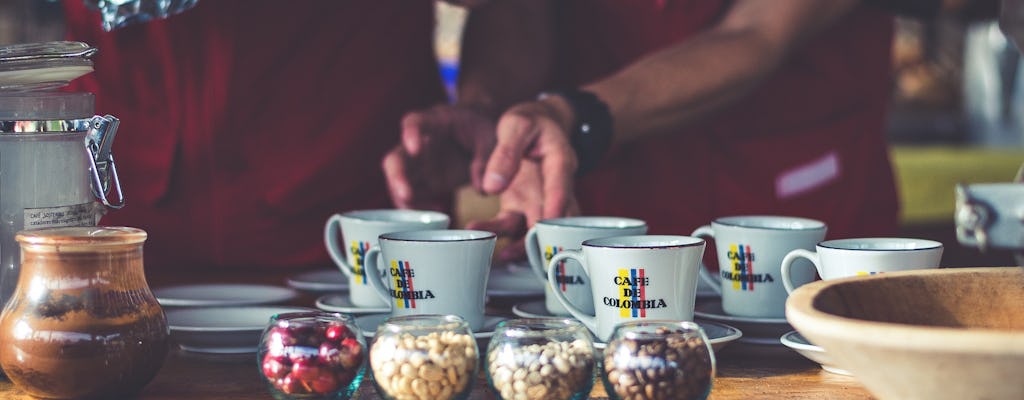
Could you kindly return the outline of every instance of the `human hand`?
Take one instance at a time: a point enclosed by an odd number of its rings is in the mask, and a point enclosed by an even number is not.
[[[542,178],[540,165],[537,161],[525,160],[519,167],[517,173],[507,188],[501,193],[499,210],[495,216],[490,219],[481,221],[470,221],[467,225],[467,229],[476,229],[494,232],[500,237],[513,238],[512,242],[503,247],[497,257],[499,261],[511,261],[525,258],[524,236],[528,227],[532,226],[541,219],[557,216],[544,216],[543,211],[543,203]],[[579,215],[579,209],[574,197],[570,196],[564,215]]]
[[[497,125],[497,142],[483,172],[481,187],[485,193],[492,194],[502,193],[513,185],[513,179],[527,179],[518,175],[521,166],[536,165],[537,171],[526,175],[534,175],[529,184],[539,191],[539,197],[535,196],[531,200],[540,210],[534,210],[536,217],[529,225],[542,218],[552,218],[564,216],[576,206],[573,191],[573,177],[578,166],[578,160],[569,140],[570,127],[574,117],[568,103],[559,96],[549,96],[545,100],[523,103],[512,107],[501,116]],[[534,164],[523,162],[531,160]]]
[[[476,189],[481,190],[481,179],[486,159],[495,143],[493,120],[482,113],[463,106],[440,105],[427,109],[408,113],[403,117],[401,143],[383,157],[382,165],[391,198],[396,207],[436,210],[444,210],[450,206],[443,203],[457,187],[471,181]]]
[[[576,156],[568,140],[568,128],[573,118],[568,103],[559,97],[554,97],[541,101],[523,103],[512,107],[502,115],[497,126],[497,142],[484,172],[482,187],[486,193],[500,193],[500,210],[491,220],[471,222],[468,227],[496,232],[499,236],[515,238],[514,242],[504,247],[498,257],[501,262],[524,258],[525,252],[523,237],[527,228],[534,225],[538,220],[579,214],[579,208],[572,190],[572,178],[577,166]]]

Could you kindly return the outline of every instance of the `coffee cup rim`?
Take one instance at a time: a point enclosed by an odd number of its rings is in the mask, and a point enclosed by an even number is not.
[[[704,245],[705,240],[697,237],[675,235],[629,235],[625,236],[617,236],[598,238],[586,240],[582,243],[582,247],[601,248],[630,249],[667,249],[700,246]]]
[[[340,214],[342,218],[362,223],[390,223],[401,222],[424,223],[424,224],[445,221],[451,219],[448,215],[438,211],[403,209],[364,209],[350,211]]]
[[[822,221],[803,217],[768,215],[736,215],[717,218],[711,223],[724,226],[754,229],[785,231],[809,231],[825,229],[827,225]],[[769,221],[777,221],[791,224],[787,227],[782,224],[774,225],[763,224]],[[763,223],[761,224],[753,224],[746,221],[755,221]],[[795,226],[792,224],[804,224]]]
[[[425,242],[446,243],[495,240],[497,235],[493,232],[478,230],[452,229],[436,229],[434,230],[422,230],[391,232],[379,235],[379,240],[383,241],[410,242]]]
[[[880,251],[891,252],[931,250],[943,248],[943,243],[936,241],[927,239],[894,237],[879,237],[875,238],[850,238],[826,240],[818,243],[817,246],[822,248],[838,250],[861,251]],[[886,245],[884,244],[901,244],[904,246]]]
[[[564,217],[544,219],[536,223],[555,227],[598,229],[607,229],[611,230],[643,227],[647,225],[645,221],[638,219],[625,217],[607,216],[573,216],[571,217]]]

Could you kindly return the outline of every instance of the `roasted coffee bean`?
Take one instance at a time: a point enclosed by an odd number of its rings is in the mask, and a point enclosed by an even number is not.
[[[680,330],[677,335],[665,328],[659,328],[652,337],[636,338],[622,338],[611,341],[605,351],[604,366],[605,378],[610,394],[622,399],[645,400],[680,399],[697,399],[706,397],[710,389],[712,378],[711,354],[708,347],[699,336],[685,337]]]

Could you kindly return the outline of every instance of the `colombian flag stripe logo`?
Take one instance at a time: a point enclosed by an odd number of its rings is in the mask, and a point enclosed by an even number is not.
[[[641,305],[645,299],[646,301],[646,295],[645,291],[646,285],[638,284],[634,286],[634,293],[638,293],[639,300]],[[634,278],[639,278],[634,280],[634,282],[645,282],[645,269],[633,269]],[[639,308],[639,316],[646,319],[646,308]],[[638,310],[634,309],[634,317],[637,312]],[[634,296],[635,299],[638,296]]]
[[[567,290],[565,279],[560,279],[566,276],[565,266],[565,262],[561,261],[558,265],[556,271],[556,276],[559,280],[559,288],[562,292],[566,292]],[[559,253],[562,249],[561,247],[551,246],[545,246],[546,259],[549,260]]]
[[[362,268],[363,264],[363,259],[370,246],[370,242],[365,242],[353,241],[350,247],[355,255],[355,262],[353,266],[356,283],[367,284],[365,270]]]
[[[732,272],[734,277],[738,277],[738,279],[733,279],[732,285],[734,290],[754,291],[754,284],[753,280],[749,278],[754,276],[752,256],[752,252],[750,246],[732,244],[730,247],[731,254],[735,254],[735,258],[732,262],[733,267]]]
[[[753,277],[753,268],[752,261],[749,256],[750,252],[750,247],[740,245],[741,268],[745,267],[746,275],[748,277]],[[743,282],[745,286],[745,290],[754,291],[754,284],[753,280],[748,279],[744,279]]]
[[[742,261],[733,261],[732,264],[733,269],[732,270],[734,276],[739,276],[743,273],[742,268]],[[734,290],[741,290],[741,282],[738,280],[733,280],[732,284]],[[734,254],[738,254],[739,252],[737,248],[738,246],[734,244],[730,244],[730,251]],[[742,288],[745,289],[745,287]]]
[[[392,269],[397,269],[398,273],[394,278],[394,290],[400,292],[406,292],[410,293],[414,290],[412,277],[410,276],[409,271],[411,267],[408,261],[401,261],[393,260],[391,264]],[[396,298],[396,307],[401,308],[416,308],[415,299],[410,296],[400,296],[403,298]]]
[[[624,308],[620,308],[620,318],[627,318],[631,317],[631,309]],[[629,278],[629,270],[625,269],[619,269],[618,274],[619,278]],[[623,291],[621,285],[619,288],[620,298],[621,302],[625,302],[630,300],[630,297],[623,295]]]
[[[642,304],[646,298],[645,287],[636,283],[643,281],[645,274],[645,270],[632,268],[630,269],[619,269],[618,276],[624,280],[628,280],[629,285],[624,285],[619,287],[621,303],[635,304]],[[620,308],[620,318],[635,318],[639,317],[646,318],[646,309],[641,307],[631,307],[627,308]],[[627,296],[625,293],[631,293]]]

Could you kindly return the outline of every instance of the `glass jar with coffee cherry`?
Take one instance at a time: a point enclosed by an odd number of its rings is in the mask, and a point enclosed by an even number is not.
[[[261,337],[258,355],[260,373],[273,396],[278,400],[291,399],[348,399],[355,393],[362,379],[366,363],[366,344],[352,318],[343,314],[311,311],[279,314],[273,316]]]

